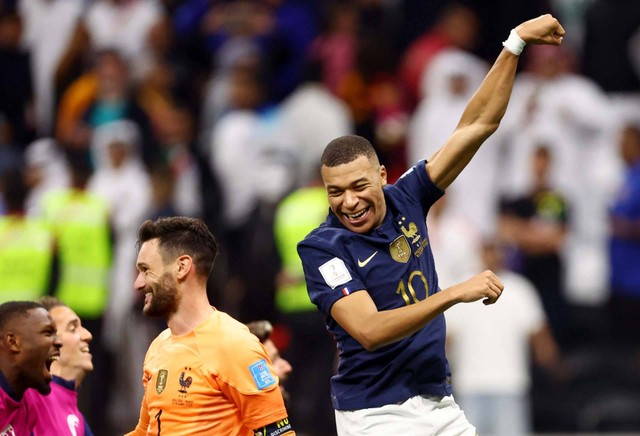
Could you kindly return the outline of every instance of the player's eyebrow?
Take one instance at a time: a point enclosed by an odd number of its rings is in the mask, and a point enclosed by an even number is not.
[[[52,322],[44,325],[41,330],[41,333],[52,333],[50,332],[56,333],[57,330],[56,329],[55,323]]]
[[[348,186],[355,186],[359,184],[368,182],[368,180],[365,176],[355,180],[348,184]],[[330,184],[326,186],[327,190],[332,189],[339,189],[337,190],[344,189],[340,186]]]
[[[144,262],[140,262],[136,263],[137,270],[148,269],[148,264],[147,264]]]

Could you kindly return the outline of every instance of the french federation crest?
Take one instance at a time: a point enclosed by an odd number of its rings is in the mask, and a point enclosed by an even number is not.
[[[158,374],[156,384],[156,393],[161,394],[164,390],[166,386],[168,377],[168,370],[162,369],[158,371]]]
[[[390,252],[391,256],[396,262],[403,263],[407,263],[410,257],[411,253],[411,249],[409,244],[405,236],[398,236],[390,245]]]
[[[186,371],[183,371],[179,379],[179,383],[181,387],[178,391],[179,392],[183,394],[187,394],[187,390],[190,386],[191,385],[193,380],[191,376],[189,376],[185,378]],[[185,370],[190,371],[191,369],[192,368],[186,367],[185,366]]]

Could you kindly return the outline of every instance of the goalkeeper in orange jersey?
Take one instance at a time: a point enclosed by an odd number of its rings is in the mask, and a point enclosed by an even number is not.
[[[145,357],[143,378],[144,392],[138,425],[129,435],[234,435],[267,436],[294,435],[271,361],[256,336],[250,333],[247,327],[209,304],[206,289],[206,284],[217,253],[217,242],[202,220],[183,217],[173,217],[143,222],[138,233],[139,252],[137,262],[138,275],[135,281],[135,289],[144,294],[144,315],[166,319],[168,326],[151,344]]]

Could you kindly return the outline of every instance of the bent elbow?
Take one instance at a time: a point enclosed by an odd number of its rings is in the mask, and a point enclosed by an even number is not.
[[[382,344],[377,343],[373,342],[361,342],[361,344],[366,351],[371,352],[372,352],[376,350],[381,347]]]
[[[366,351],[371,352],[376,350],[382,346],[386,344],[383,339],[373,331],[369,330],[369,331],[364,330],[359,332],[357,339],[360,344]]]
[[[482,125],[482,132],[481,134],[483,137],[485,139],[489,137],[495,133],[498,129],[500,125],[500,121],[499,120],[494,122],[488,123]]]

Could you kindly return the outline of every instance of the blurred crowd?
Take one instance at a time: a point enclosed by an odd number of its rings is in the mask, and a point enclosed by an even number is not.
[[[531,397],[533,431],[640,430],[640,162],[640,10],[634,0],[464,1],[366,0],[0,0],[0,301],[54,294],[66,302],[93,333],[92,351],[96,368],[80,390],[81,406],[96,434],[121,434],[135,425],[141,392],[141,365],[147,345],[163,326],[140,316],[140,297],[134,291],[137,228],[146,219],[177,214],[203,218],[222,245],[208,290],[215,306],[244,322],[269,319],[274,325],[270,338],[293,367],[286,383],[291,418],[301,435],[328,435],[334,431],[328,380],[335,365],[335,346],[306,294],[295,244],[325,218],[328,209],[317,166],[324,146],[338,135],[359,134],[372,142],[393,183],[410,165],[435,153],[452,130],[514,24],[551,11],[568,31],[562,47],[526,47],[509,107],[502,124],[430,214],[429,230],[442,288],[466,279],[489,265],[518,275],[533,292],[525,299],[536,315],[526,315],[515,348],[523,351],[533,336],[540,338],[515,387]],[[464,329],[452,319],[453,368],[464,365]],[[460,395],[480,394],[460,376]],[[499,251],[499,264],[486,260],[488,248]],[[516,320],[507,319],[501,328],[508,330]]]

